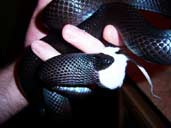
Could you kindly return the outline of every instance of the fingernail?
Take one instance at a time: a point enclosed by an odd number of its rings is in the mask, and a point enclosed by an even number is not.
[[[78,34],[76,33],[80,32],[84,32],[84,31],[73,25],[67,24],[69,25],[65,25],[62,32],[64,39],[67,39],[67,41],[71,40],[71,41],[79,39],[78,38]]]
[[[117,31],[115,27],[112,25],[107,25],[104,30],[103,35],[104,39],[113,44],[119,46],[117,45],[121,45],[119,40],[119,36]]]
[[[60,55],[60,53],[58,52],[52,47],[46,43],[42,41],[38,40],[40,41],[34,41],[31,45],[31,47],[33,51],[41,60],[45,61],[55,56]]]
[[[78,31],[84,31],[75,26],[70,24],[68,24],[64,26],[64,29],[66,29],[66,32],[71,33],[69,32]]]
[[[31,43],[31,48],[33,52],[37,55],[41,53],[40,52],[44,50],[43,42],[41,41],[35,41]]]

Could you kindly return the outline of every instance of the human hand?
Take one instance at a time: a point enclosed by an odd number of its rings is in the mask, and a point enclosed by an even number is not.
[[[75,26],[68,24],[69,25],[65,25],[62,31],[62,35],[63,37],[66,41],[82,51],[82,52],[89,53],[97,53],[101,51],[105,47],[103,43],[99,40],[94,37],[83,30],[80,29]],[[31,44],[31,47],[33,51],[38,57],[44,61],[45,61],[55,56],[59,55],[61,54],[52,47],[43,41],[37,40]],[[117,46],[121,46],[122,44],[123,43],[119,42],[119,37],[116,29],[111,25],[107,25],[104,29],[103,34],[103,38],[108,42],[112,44]]]
[[[26,100],[18,89],[17,86],[14,76],[14,69],[16,61],[13,64],[4,69],[0,71],[0,80],[1,84],[0,91],[0,105],[1,103],[0,110],[0,124],[4,122],[8,119],[10,118],[18,112],[24,107],[28,104]],[[46,35],[46,34],[39,30],[36,25],[35,22],[37,14],[52,0],[39,0],[37,6],[31,19],[31,21],[27,32],[25,46],[31,45],[32,48],[35,53],[44,61],[56,55],[59,55],[60,53],[51,47],[47,44],[40,41],[38,40],[40,39]],[[88,53],[92,53],[99,52],[104,46],[101,42],[87,33],[75,27],[70,25],[66,25],[63,30],[62,32],[65,40],[84,52]],[[111,26],[107,26],[104,30],[104,34],[103,35],[106,40],[115,45],[120,45],[118,35],[116,29]],[[89,42],[89,44],[86,43]]]

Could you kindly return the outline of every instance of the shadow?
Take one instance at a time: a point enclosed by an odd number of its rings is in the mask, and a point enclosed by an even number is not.
[[[0,53],[0,57],[1,59],[0,64],[0,68],[2,68],[7,65],[13,62],[22,52],[24,48],[24,44],[25,36],[30,19],[33,11],[37,2],[38,1],[32,0],[26,1],[18,0],[14,0],[12,1],[2,1],[0,6],[1,11],[0,12],[1,19],[2,18],[0,22],[1,28],[1,34]]]

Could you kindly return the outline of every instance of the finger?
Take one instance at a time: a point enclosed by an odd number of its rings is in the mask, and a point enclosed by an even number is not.
[[[36,7],[31,19],[30,22],[27,32],[26,37],[26,46],[30,45],[31,43],[32,42],[41,38],[45,36],[45,33],[44,33],[37,28],[36,23],[36,19],[39,13],[51,0],[38,0],[38,2],[37,7]]]
[[[68,25],[70,24],[66,25],[65,25],[62,32],[63,38],[68,42],[77,48],[81,50],[86,53],[97,53],[101,51],[102,51],[102,48],[103,50],[105,46],[104,46],[102,42],[101,42],[97,39],[86,32],[72,25]]]
[[[108,42],[114,45],[119,46],[124,45],[120,42],[119,37],[119,35],[116,29],[113,25],[107,25],[104,29],[103,34],[103,38]]]
[[[42,41],[35,41],[31,44],[31,48],[34,53],[42,60],[45,61],[55,56],[61,55],[60,54],[58,51],[48,44]]]

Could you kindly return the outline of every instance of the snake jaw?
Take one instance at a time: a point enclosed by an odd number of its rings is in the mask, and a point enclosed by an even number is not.
[[[117,47],[113,48],[114,47],[107,47],[102,51],[102,53],[109,55],[113,57],[115,61],[107,68],[103,70],[101,70],[97,73],[99,73],[99,79],[102,86],[110,89],[115,89],[122,86],[125,76],[125,72],[127,65],[128,58],[123,54],[118,54],[117,52],[121,49]]]

